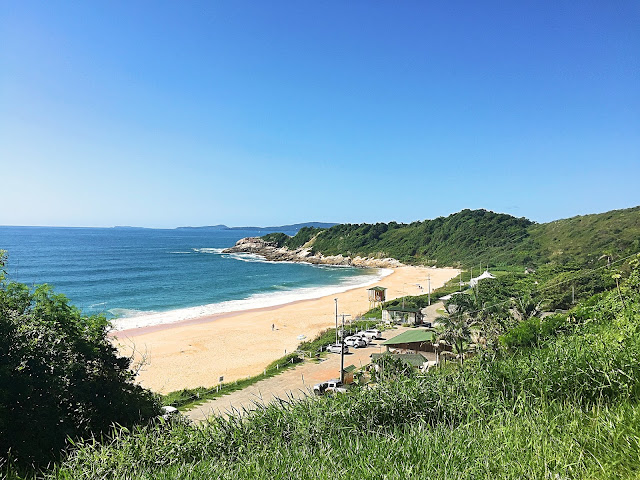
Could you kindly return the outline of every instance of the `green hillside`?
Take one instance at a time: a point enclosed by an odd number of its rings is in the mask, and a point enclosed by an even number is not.
[[[605,255],[619,258],[640,251],[640,207],[610,211],[605,213],[573,217],[544,224],[532,225],[529,229],[529,234],[539,248],[540,258],[545,260],[563,264],[569,262],[590,263]]]
[[[326,229],[303,228],[294,238],[278,232],[262,237],[292,249],[307,245],[315,252],[328,255],[391,257],[408,264],[472,267],[476,265],[507,266],[535,266],[550,262],[564,264],[569,262],[588,263],[606,255],[616,258],[640,250],[640,207],[560,220],[544,224],[537,224],[527,219],[483,210],[463,210],[450,216],[404,224],[394,222],[370,224],[342,224]]]

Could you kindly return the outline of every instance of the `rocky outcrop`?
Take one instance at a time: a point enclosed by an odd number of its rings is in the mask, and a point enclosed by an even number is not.
[[[313,264],[334,265],[381,268],[399,267],[404,265],[395,259],[389,258],[379,258],[363,257],[357,256],[353,258],[341,255],[331,256],[326,256],[312,253],[311,248],[303,247],[293,250],[291,250],[286,247],[278,247],[276,243],[266,241],[259,237],[247,237],[238,241],[235,246],[224,250],[223,253],[246,253],[259,255],[270,261],[281,261],[304,262]]]

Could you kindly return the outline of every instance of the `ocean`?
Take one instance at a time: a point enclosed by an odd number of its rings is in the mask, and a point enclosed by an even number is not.
[[[223,254],[222,250],[235,244],[240,238],[265,234],[259,230],[161,229],[115,228],[15,227],[0,225],[0,249],[8,251],[7,273],[9,279],[30,285],[50,284],[57,293],[62,293],[85,314],[105,314],[118,330],[179,321],[207,315],[276,305],[333,294],[370,283],[388,274],[388,270],[324,266],[284,262],[270,262],[251,254]]]

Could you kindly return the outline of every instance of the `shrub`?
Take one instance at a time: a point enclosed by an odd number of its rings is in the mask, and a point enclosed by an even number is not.
[[[55,459],[66,446],[68,438],[99,436],[110,429],[114,423],[129,425],[145,420],[158,413],[159,405],[153,394],[133,383],[134,374],[129,370],[130,359],[117,356],[117,351],[107,338],[109,323],[103,316],[82,316],[77,308],[71,306],[63,295],[57,295],[47,286],[38,286],[33,292],[23,284],[7,283],[0,279],[0,465],[9,456],[19,465],[40,465]]]

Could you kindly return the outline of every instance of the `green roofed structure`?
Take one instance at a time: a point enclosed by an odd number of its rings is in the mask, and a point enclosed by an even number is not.
[[[381,343],[386,347],[388,352],[392,348],[399,351],[428,352],[440,352],[446,350],[450,350],[449,346],[436,344],[436,336],[433,331],[418,329],[411,329]]]
[[[383,321],[390,323],[413,324],[418,324],[422,323],[423,317],[421,309],[417,308],[397,306],[386,307],[382,312],[382,317]]]
[[[357,367],[354,365],[350,365],[346,367],[345,367],[343,371],[344,371],[344,383],[349,384],[353,382],[354,372],[356,371]]]

